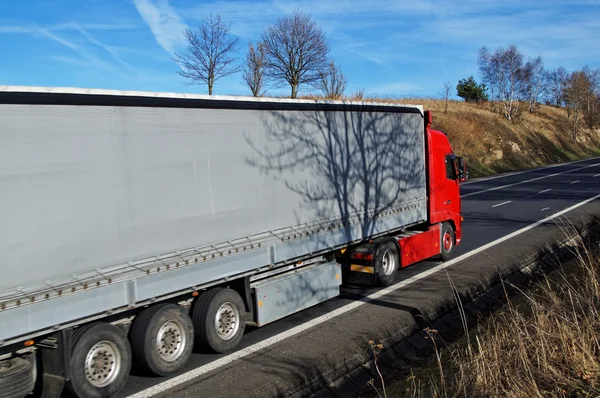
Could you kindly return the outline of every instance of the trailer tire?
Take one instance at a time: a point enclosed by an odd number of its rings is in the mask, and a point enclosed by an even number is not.
[[[119,327],[106,323],[95,323],[76,330],[73,338],[72,345],[71,359],[69,364],[70,378],[67,383],[67,387],[70,393],[78,397],[93,398],[102,398],[114,396],[122,389],[128,377],[132,361],[131,348],[126,336]],[[95,372],[99,363],[101,368],[99,375]]]
[[[377,277],[380,284],[386,287],[392,285],[395,281],[399,265],[399,255],[397,245],[393,240],[383,240],[375,246],[374,253],[374,264],[377,271]]]
[[[21,398],[26,396],[32,392],[34,388],[35,380],[33,376],[33,364],[30,360],[20,357],[16,357],[0,362],[0,396],[3,398]]]
[[[142,369],[159,376],[165,376],[181,370],[188,362],[192,354],[194,338],[194,330],[192,321],[188,314],[180,307],[174,304],[160,304],[145,309],[135,317],[129,335],[134,363]]]
[[[209,350],[218,353],[224,353],[233,349],[239,344],[243,336],[245,327],[245,316],[246,312],[244,303],[240,295],[235,291],[228,288],[216,287],[202,294],[194,303],[191,310],[192,317],[196,333],[196,337],[195,341],[196,347],[202,350]]]
[[[449,223],[442,223],[441,240],[441,249],[440,256],[443,261],[447,261],[451,259],[453,255],[455,244],[455,236],[453,226]]]

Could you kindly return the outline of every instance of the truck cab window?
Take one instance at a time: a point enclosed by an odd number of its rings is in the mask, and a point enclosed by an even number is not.
[[[457,178],[455,163],[453,157],[450,155],[446,155],[445,158],[446,173],[446,177],[451,180],[456,180]]]

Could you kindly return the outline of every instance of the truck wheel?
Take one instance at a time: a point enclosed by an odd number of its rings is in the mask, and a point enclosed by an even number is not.
[[[182,308],[174,304],[164,304],[151,307],[146,309],[136,316],[129,333],[134,362],[144,370],[149,371],[159,376],[165,376],[178,371],[186,365],[192,354],[194,335],[194,330],[191,318]]]
[[[82,328],[76,331],[73,340],[71,359],[69,364],[71,377],[67,384],[68,389],[77,397],[94,398],[100,398],[111,397],[118,393],[126,382],[131,366],[132,358],[130,346],[125,334],[116,326],[106,323],[97,323]]]
[[[386,240],[376,246],[375,251],[374,262],[379,282],[383,286],[389,286],[394,283],[399,265],[399,259],[398,250],[394,241]]]
[[[231,289],[218,287],[210,290],[201,295],[195,302],[191,310],[192,317],[196,334],[196,338],[195,342],[198,347],[210,350],[219,353],[223,353],[232,350],[239,344],[243,336],[245,325],[245,306],[243,300],[237,292]]]
[[[4,398],[21,398],[26,396],[33,391],[35,382],[33,372],[33,365],[31,361],[27,359],[19,357],[6,360],[0,362],[0,396]]]
[[[454,231],[452,227],[449,223],[442,223],[441,253],[441,257],[444,262],[452,258],[454,249],[454,244],[455,240]]]

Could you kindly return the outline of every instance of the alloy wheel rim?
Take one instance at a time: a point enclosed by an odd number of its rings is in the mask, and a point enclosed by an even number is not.
[[[445,232],[444,236],[443,245],[444,243],[444,248],[447,252],[451,250],[453,243],[451,234],[449,232]]]
[[[156,340],[156,344],[158,351],[158,353],[164,361],[172,362],[180,358],[185,348],[187,343],[183,325],[179,322],[173,320],[169,320],[162,325],[158,332]]]
[[[226,302],[221,305],[217,311],[215,318],[215,327],[220,338],[224,340],[230,340],[236,335],[239,329],[240,315],[237,306],[230,302]]]
[[[102,341],[97,343],[91,348],[86,356],[85,363],[85,372],[87,380],[95,387],[103,387],[112,383],[119,375],[121,364],[121,354],[116,344],[110,341]]]
[[[387,276],[391,275],[393,272],[395,268],[396,264],[395,256],[393,254],[391,250],[388,250],[383,254],[382,259],[382,263],[383,273]]]

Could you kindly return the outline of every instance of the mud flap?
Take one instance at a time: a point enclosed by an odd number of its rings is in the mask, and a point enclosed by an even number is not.
[[[42,373],[42,398],[59,398],[62,394],[66,382],[69,378],[68,373],[70,358],[72,330],[64,330],[54,334],[51,339],[55,341],[55,347],[51,348],[42,348],[41,350],[43,375]]]

